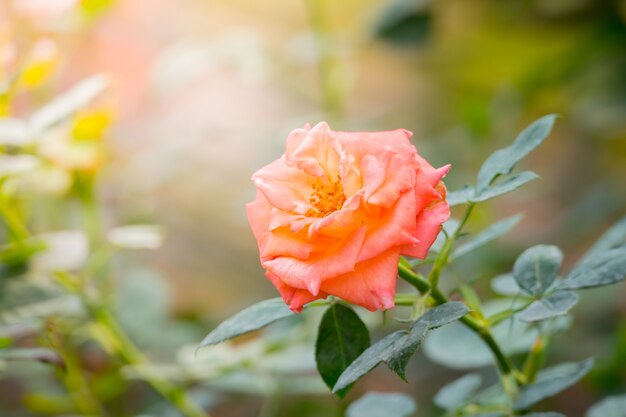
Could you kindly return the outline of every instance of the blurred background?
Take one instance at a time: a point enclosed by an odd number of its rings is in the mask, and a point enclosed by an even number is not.
[[[523,164],[543,177],[518,192],[481,206],[469,226],[474,231],[507,216],[523,212],[522,224],[504,238],[459,261],[457,270],[472,274],[481,295],[490,296],[489,279],[508,270],[522,249],[541,242],[562,247],[567,269],[602,232],[626,213],[626,0],[347,0],[343,1],[163,0],[0,0],[0,82],[6,82],[18,64],[32,69],[20,78],[24,91],[4,105],[3,115],[21,117],[91,74],[104,74],[110,82],[105,92],[72,122],[75,136],[84,130],[98,139],[96,154],[81,151],[71,157],[93,168],[104,225],[109,228],[129,224],[160,224],[165,237],[160,249],[117,253],[109,271],[115,286],[111,291],[121,323],[166,375],[194,385],[194,395],[217,416],[340,416],[346,402],[331,398],[311,371],[315,316],[306,316],[270,329],[263,342],[251,338],[229,349],[211,349],[194,358],[193,348],[218,322],[253,302],[278,295],[259,267],[256,245],[247,223],[243,206],[255,196],[250,174],[283,154],[285,137],[295,127],[327,120],[335,130],[411,130],[417,150],[435,166],[453,164],[445,183],[450,191],[472,182],[483,160],[493,151],[509,144],[520,130],[545,113],[560,114],[554,134]],[[548,358],[580,360],[595,354],[600,360],[585,382],[555,398],[551,405],[572,417],[581,416],[590,403],[626,386],[626,286],[587,291],[574,314],[572,332],[555,340]],[[89,385],[114,416],[176,415],[127,368],[121,377],[119,364],[107,358],[96,343],[80,341],[78,359],[88,371]],[[77,415],[54,380],[54,372],[44,363],[11,362],[0,367],[0,416]],[[430,399],[439,387],[464,372],[432,363],[420,354],[412,363],[407,385],[385,369],[375,371],[356,386],[349,400],[368,390],[408,392],[418,400],[421,416],[439,415]],[[56,197],[31,206],[32,232],[43,233],[81,225],[64,196],[72,186],[61,170],[50,170],[36,180]],[[17,299],[0,295],[0,307],[5,313],[23,304]],[[302,346],[273,354],[268,344],[280,347],[296,338]],[[62,152],[52,145],[47,153],[54,158]],[[375,326],[381,317],[363,314]]]

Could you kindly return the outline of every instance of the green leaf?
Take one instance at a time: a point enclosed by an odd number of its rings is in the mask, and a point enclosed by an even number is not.
[[[408,331],[402,330],[392,333],[371,346],[349,365],[341,375],[333,389],[334,393],[348,386],[370,371],[382,362],[386,363],[391,370],[398,374],[401,378],[406,379],[405,371],[409,360],[415,352],[424,339],[428,330],[442,326],[460,318],[469,311],[465,304],[458,302],[449,302],[430,310],[412,324]]]
[[[559,288],[564,289],[582,289],[610,285],[618,282],[622,280],[626,277],[626,248],[619,248],[606,251],[582,262],[577,265],[560,285]]]
[[[469,203],[472,198],[475,194],[474,188],[469,186],[470,185],[465,185],[463,188],[447,193],[446,200],[450,207],[456,206],[461,204],[465,204]]]
[[[511,273],[507,273],[494,277],[491,282],[491,287],[493,291],[501,295],[514,296],[520,293],[521,289]]]
[[[562,261],[563,255],[559,248],[555,246],[543,245],[538,245],[528,249],[521,254],[516,261],[513,268],[513,275],[519,286],[527,292],[533,295],[539,295],[546,291],[555,280]]]
[[[626,216],[625,216],[603,234],[589,250],[578,264],[588,261],[595,257],[600,255],[606,251],[626,245]]]
[[[316,358],[317,368],[322,378],[328,387],[332,389],[342,372],[362,353],[370,346],[370,339],[368,329],[358,316],[351,308],[339,303],[335,303],[328,308],[324,314],[320,323],[316,345]],[[339,391],[339,397],[346,393]]]
[[[498,150],[488,157],[480,169],[477,178],[477,192],[480,194],[482,190],[488,187],[494,179],[500,175],[504,175],[509,174],[518,162],[526,156],[543,142],[549,134],[553,126],[556,116],[554,115],[549,115],[541,118],[536,121],[518,135],[514,142],[508,147]]]
[[[460,408],[467,404],[476,393],[482,382],[482,378],[480,374],[472,373],[473,374],[468,374],[445,386],[437,392],[433,400],[436,405],[446,410],[455,410]]]
[[[518,318],[526,322],[536,322],[556,317],[567,313],[578,302],[579,298],[576,293],[568,291],[559,291],[553,293],[546,297],[535,301],[527,308],[518,315]]]
[[[293,315],[294,314],[285,304],[281,298],[272,298],[274,299],[264,300],[245,309],[223,322],[204,338],[199,347],[217,344],[243,334],[260,329],[276,321]]]
[[[453,323],[440,329],[435,330],[424,342],[423,351],[428,358],[435,362],[454,369],[472,369],[493,364],[493,355],[480,337],[461,323]],[[518,320],[509,319],[499,323],[492,328],[493,336],[506,354],[510,355],[525,352],[529,350],[538,334],[538,329],[530,328],[528,324]],[[527,302],[523,300],[513,301],[509,299],[487,301],[483,306],[483,312],[487,317],[500,312],[521,307]]]
[[[477,192],[475,196],[471,198],[470,202],[476,203],[485,201],[514,191],[529,182],[540,177],[532,171],[525,171],[507,178],[493,185],[484,188]]]
[[[54,315],[75,316],[83,313],[83,306],[79,299],[73,294],[69,294],[58,286],[50,282],[36,281],[25,279],[10,280],[0,292],[0,324],[23,323],[32,319],[48,317]]]
[[[592,369],[594,361],[592,357],[579,363],[568,363],[559,365],[545,370],[538,375],[536,382],[523,388],[513,407],[516,410],[522,410],[526,409],[542,400],[552,396],[570,387],[576,383]]]
[[[380,17],[374,25],[373,30],[375,36],[393,44],[401,46],[410,46],[426,42],[430,33],[431,19],[426,6],[430,2],[416,2],[409,0],[393,0],[387,9],[383,11]]]
[[[426,336],[428,329],[428,324],[417,320],[411,327],[409,331],[404,338],[400,339],[392,345],[385,360],[388,367],[404,380],[407,381],[406,376],[406,367],[410,359],[415,353],[418,347]]]
[[[605,398],[592,406],[587,412],[585,416],[588,417],[626,417],[626,394],[614,396]]]
[[[407,332],[402,330],[390,334],[368,348],[355,360],[351,363],[345,371],[341,374],[333,388],[334,393],[347,387],[369,372],[388,357],[390,351],[395,343],[406,336]]]
[[[469,308],[463,302],[452,301],[433,308],[429,310],[422,316],[417,321],[427,323],[429,329],[434,329],[443,326],[459,319],[469,312]]]
[[[346,417],[411,417],[417,410],[417,406],[414,400],[409,395],[398,393],[376,393],[372,392],[366,394],[349,406],[346,411]]]
[[[499,221],[493,224],[469,240],[458,246],[453,252],[450,259],[453,260],[470,252],[498,238],[507,233],[517,225],[521,220],[523,216],[518,214]]]

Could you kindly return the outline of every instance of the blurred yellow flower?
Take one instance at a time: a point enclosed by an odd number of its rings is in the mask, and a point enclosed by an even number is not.
[[[72,129],[71,136],[75,139],[80,141],[99,140],[103,138],[105,133],[112,123],[113,116],[111,111],[103,110],[97,110],[93,111],[85,112],[76,115]]]
[[[49,38],[42,38],[36,42],[30,51],[19,77],[19,85],[24,88],[31,89],[39,86],[49,79],[56,69],[59,61],[59,50],[56,42]]]

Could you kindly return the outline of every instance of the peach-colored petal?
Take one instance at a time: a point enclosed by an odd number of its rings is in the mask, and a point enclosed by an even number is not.
[[[399,253],[394,250],[389,250],[372,259],[357,264],[354,271],[326,281],[322,285],[322,291],[339,297],[351,303],[362,306],[371,311],[388,309],[394,307],[394,301]]]
[[[321,177],[325,175],[331,180],[336,180],[339,176],[339,163],[341,156],[341,149],[339,143],[326,123],[322,122],[316,125],[302,138],[302,132],[297,133],[291,137],[285,158],[286,163],[291,166],[296,167],[312,176]]]
[[[409,191],[404,193],[393,208],[385,210],[382,216],[378,219],[376,223],[368,225],[368,231],[357,262],[365,261],[381,254],[390,248],[399,247],[406,245],[411,245],[419,243],[418,238],[413,235],[416,225],[415,206],[416,200],[413,192]]]
[[[305,213],[309,206],[308,201],[313,180],[309,175],[299,169],[289,166],[285,163],[284,156],[266,166],[255,173],[252,178],[258,190],[263,193],[271,205],[285,211],[299,213]]]
[[[295,234],[287,227],[281,227],[270,231],[267,236],[264,248],[260,252],[260,256],[262,260],[273,259],[280,256],[288,256],[300,259],[308,259],[315,246],[306,241],[306,232]]]
[[[325,247],[323,252],[316,254],[305,260],[284,256],[262,262],[263,267],[270,271],[285,283],[295,288],[306,289],[313,295],[317,295],[323,281],[354,270],[357,258],[365,236],[366,228],[362,226],[342,241],[332,246]]]
[[[266,271],[266,276],[278,290],[286,304],[288,304],[291,310],[297,313],[301,312],[304,305],[317,299],[326,298],[329,294],[320,291],[317,296],[314,296],[306,290],[294,288],[284,283],[276,276],[269,271]]]
[[[268,238],[269,230],[267,226],[270,221],[270,215],[272,207],[261,192],[257,191],[256,199],[246,205],[246,211],[250,225],[257,243],[260,253],[262,253]]]
[[[413,235],[419,238],[419,243],[403,246],[401,254],[421,258],[425,258],[431,245],[432,245],[442,228],[442,224],[448,220],[450,216],[450,209],[449,204],[445,200],[446,192],[445,187],[441,181],[436,188],[440,196],[440,198],[432,203],[419,213],[416,223],[416,228]]]
[[[382,176],[384,180],[382,184],[367,197],[368,204],[378,205],[387,208],[394,204],[402,193],[413,188],[416,180],[416,164],[412,154],[390,154],[386,152],[380,152],[378,156],[384,157],[384,173]],[[363,184],[367,188],[367,181]]]

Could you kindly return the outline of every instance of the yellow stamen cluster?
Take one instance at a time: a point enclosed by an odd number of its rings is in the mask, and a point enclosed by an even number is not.
[[[324,217],[340,209],[343,205],[346,199],[344,193],[343,186],[340,179],[338,179],[331,184],[317,184],[313,186],[313,190],[309,199],[309,203],[313,206],[307,211],[306,216],[311,217]]]

